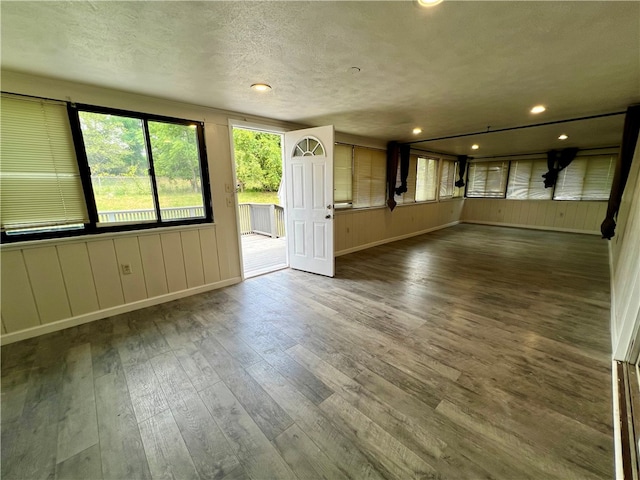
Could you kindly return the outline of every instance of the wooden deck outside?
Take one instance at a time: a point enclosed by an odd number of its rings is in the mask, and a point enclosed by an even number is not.
[[[243,263],[245,279],[284,268],[288,267],[286,256],[286,237],[272,238],[267,236],[255,234],[242,235]]]

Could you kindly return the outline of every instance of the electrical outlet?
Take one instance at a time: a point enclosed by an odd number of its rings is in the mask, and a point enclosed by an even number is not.
[[[130,264],[121,264],[121,270],[123,275],[128,275],[132,274],[132,269]]]

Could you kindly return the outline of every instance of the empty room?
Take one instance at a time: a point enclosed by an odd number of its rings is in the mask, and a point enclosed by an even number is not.
[[[495,479],[639,479],[640,452],[640,2],[590,1],[519,2],[431,0],[369,1],[1,1],[0,124],[1,479],[8,479]]]

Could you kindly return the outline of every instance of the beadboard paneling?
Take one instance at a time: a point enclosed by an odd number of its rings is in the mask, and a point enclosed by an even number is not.
[[[207,284],[218,282],[221,278],[219,265],[217,241],[215,229],[200,229],[199,231],[201,252],[202,252],[202,263],[204,272],[205,280]]]
[[[146,287],[149,297],[159,296],[168,293],[167,280],[165,270],[164,261],[159,261],[163,256],[160,234],[146,235],[139,237],[139,243],[142,262]]]
[[[478,199],[474,198],[465,200],[460,220],[469,223],[485,223],[534,228],[572,231],[597,234],[600,230],[600,225],[605,216],[607,202],[585,201],[522,200],[492,199]]]
[[[114,239],[114,244],[117,258],[119,275],[120,274],[125,303],[129,303],[148,298],[146,288],[140,250],[137,237],[124,237]],[[131,274],[124,274],[122,266],[126,264],[131,265]]]
[[[171,233],[165,233],[161,234],[161,240],[166,273],[169,292],[173,292],[186,289],[187,285],[183,253],[180,232],[173,232]]]
[[[71,311],[56,249],[54,246],[35,249],[30,249],[23,251],[26,266],[39,314],[41,323],[43,324],[70,317]]]
[[[58,255],[71,308],[72,315],[75,316],[94,311],[99,310],[99,305],[86,243],[74,243],[57,245]]]
[[[123,304],[125,303],[122,286],[120,278],[120,272],[115,251],[113,240],[110,239],[101,241],[92,241],[87,244],[100,308],[103,309]]]
[[[13,251],[2,252],[1,264],[1,283],[2,317],[8,332],[15,331],[40,325],[39,316],[21,249]]]
[[[202,257],[199,232],[195,230],[180,232],[181,237],[184,266],[186,275],[187,287],[191,288],[199,286],[205,283]]]

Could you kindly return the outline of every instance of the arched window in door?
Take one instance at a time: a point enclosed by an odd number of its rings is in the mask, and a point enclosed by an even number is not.
[[[325,156],[325,151],[320,141],[312,137],[305,137],[296,144],[295,148],[292,156],[296,157],[307,156]]]

